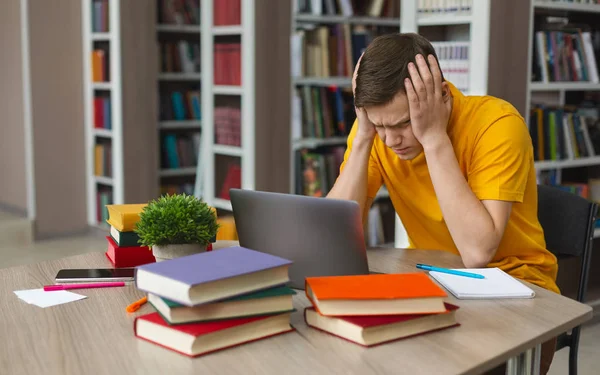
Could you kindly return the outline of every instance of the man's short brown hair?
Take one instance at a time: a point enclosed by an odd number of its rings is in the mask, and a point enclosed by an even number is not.
[[[366,49],[362,57],[356,79],[355,98],[355,107],[361,107],[386,104],[391,101],[398,92],[405,92],[404,83],[405,78],[410,78],[408,67],[409,62],[415,63],[416,54],[420,54],[427,60],[428,55],[434,55],[437,61],[437,56],[433,47],[427,39],[420,35],[413,33],[400,33],[398,34],[388,34],[375,38]]]

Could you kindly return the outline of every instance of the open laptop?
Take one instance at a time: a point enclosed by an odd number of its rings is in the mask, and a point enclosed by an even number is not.
[[[355,201],[320,198],[289,194],[237,189],[230,189],[230,197],[239,240],[241,246],[282,257],[294,261],[289,271],[290,287],[298,289],[305,289],[305,277],[318,276],[369,274],[360,209]]]

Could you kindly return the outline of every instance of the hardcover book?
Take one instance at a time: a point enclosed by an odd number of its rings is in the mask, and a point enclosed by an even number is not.
[[[402,339],[459,325],[456,320],[455,312],[460,307],[447,303],[445,312],[438,314],[414,314],[375,316],[348,316],[338,317],[321,315],[312,308],[306,308],[304,314],[305,321],[309,326],[358,344],[367,347]]]
[[[216,301],[282,285],[289,281],[288,269],[292,262],[286,259],[246,248],[236,246],[187,256],[146,265],[136,268],[136,285],[138,289],[170,300],[186,306],[193,306]]]
[[[107,222],[121,232],[133,231],[137,222],[139,221],[142,210],[148,204],[122,204],[118,205],[106,205],[109,215]]]
[[[224,300],[192,307],[188,307],[158,296],[151,294],[148,295],[148,300],[153,306],[169,324],[182,324],[194,322],[220,320],[224,319],[280,313],[293,311],[293,296],[297,292],[285,286],[281,286],[260,291]]]
[[[139,236],[134,231],[130,231],[122,232],[116,229],[115,227],[111,226],[110,230],[110,234],[113,239],[117,244],[118,246],[122,247],[141,246],[138,244]]]
[[[106,236],[108,244],[106,255],[115,268],[130,267],[135,267],[150,263],[154,263],[156,261],[149,247],[136,246],[128,247],[122,247],[118,246],[111,236]]]
[[[276,315],[234,319],[215,322],[194,323],[181,325],[168,325],[157,312],[137,317],[134,321],[134,332],[135,336],[187,356],[195,357],[242,344],[266,338],[295,330],[289,325],[290,313]]]
[[[381,274],[316,277],[306,277],[306,283],[305,292],[318,312],[324,315],[388,315],[409,314],[440,313],[445,311],[444,299],[448,294],[424,273],[408,273],[406,274]]]

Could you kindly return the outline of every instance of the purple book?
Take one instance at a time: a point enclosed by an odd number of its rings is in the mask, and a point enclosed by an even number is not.
[[[188,306],[192,306],[228,298],[284,284],[289,281],[288,269],[292,262],[283,258],[238,246],[216,250],[149,264],[137,267],[135,282],[138,289]]]

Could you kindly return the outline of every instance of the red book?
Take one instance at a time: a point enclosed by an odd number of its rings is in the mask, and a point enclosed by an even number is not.
[[[305,308],[304,317],[308,326],[357,344],[368,347],[440,330],[461,325],[456,321],[455,312],[460,307],[446,303],[446,312],[438,314],[408,314],[392,316],[388,315],[382,316],[322,316],[312,308]]]
[[[275,315],[270,315],[205,322],[176,325],[169,325],[157,312],[137,317],[134,321],[134,336],[187,356],[194,357],[206,354],[273,336],[294,330],[289,323],[291,312]]]
[[[228,169],[225,179],[220,192],[219,197],[223,199],[230,200],[229,191],[232,188],[241,188],[241,167],[235,164],[231,164]]]
[[[97,128],[104,128],[104,103],[102,98],[98,97],[94,98],[94,127]]]
[[[128,267],[136,267],[141,265],[155,262],[155,259],[150,248],[143,246],[137,246],[119,247],[115,241],[113,240],[111,236],[106,236],[108,243],[108,249],[106,253],[107,258],[109,259],[115,268]]]

